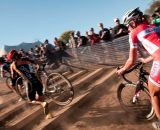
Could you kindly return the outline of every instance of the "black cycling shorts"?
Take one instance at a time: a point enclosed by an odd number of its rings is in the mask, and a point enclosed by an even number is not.
[[[28,97],[30,101],[36,100],[36,91],[38,95],[39,96],[43,96],[43,84],[37,79],[33,81],[32,80],[30,85],[28,82]]]

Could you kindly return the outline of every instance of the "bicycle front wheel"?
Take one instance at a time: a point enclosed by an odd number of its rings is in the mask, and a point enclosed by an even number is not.
[[[143,89],[140,90],[135,99],[136,86],[135,84],[131,84],[125,83],[127,84],[120,84],[117,91],[117,95],[119,102],[123,109],[127,112],[136,115],[134,116],[140,119],[145,119],[149,120],[153,119],[153,118],[155,115],[151,102],[151,100],[148,89],[144,86],[143,85]]]
[[[48,77],[45,83],[46,90],[45,91],[46,95],[53,100],[56,104],[61,105],[66,105],[70,103],[73,99],[74,95],[74,90],[71,84],[67,78],[59,73],[51,73]]]
[[[28,99],[25,86],[23,83],[23,81],[22,77],[19,77],[16,81],[16,91],[19,96],[24,100],[27,100]]]

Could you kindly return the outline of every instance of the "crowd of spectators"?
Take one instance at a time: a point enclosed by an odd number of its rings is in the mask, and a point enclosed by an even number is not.
[[[100,29],[99,33],[95,33],[94,28],[90,28],[90,30],[88,31],[86,31],[86,35],[85,36],[81,36],[80,31],[77,31],[76,33],[77,37],[75,36],[74,35],[75,32],[71,32],[70,34],[69,43],[69,47],[72,48],[76,48],[82,46],[88,45],[92,45],[98,43],[111,41],[116,38],[122,37],[123,36],[128,35],[129,32],[127,28],[123,23],[122,25],[119,18],[115,18],[113,21],[115,26],[113,27],[108,27],[110,28],[104,27],[103,23],[99,23],[98,26],[99,30]],[[158,8],[155,8],[153,15],[144,15],[144,21],[145,21],[149,24],[160,27],[160,7],[156,7]]]
[[[33,48],[29,48],[31,49],[27,52],[24,51],[24,49],[20,49],[19,52],[20,53],[23,55],[28,56],[33,58],[33,59],[41,56],[42,57],[48,55],[53,52],[57,50],[64,50],[67,48],[77,48],[83,46],[89,45],[93,45],[99,43],[105,42],[106,43],[115,39],[129,34],[127,27],[123,24],[122,25],[119,18],[115,18],[113,21],[115,26],[107,28],[108,27],[104,27],[103,23],[98,23],[99,32],[97,33],[95,32],[93,27],[86,31],[85,36],[81,35],[81,32],[79,31],[71,31],[69,35],[69,39],[68,43],[66,43],[56,37],[54,38],[53,43],[48,43],[50,42],[46,39],[43,44],[37,45]],[[150,15],[144,15],[144,20],[150,24],[153,24],[160,27],[160,7],[156,7],[154,12],[153,15],[149,16]]]
[[[94,28],[90,28],[89,31],[86,31],[86,35],[84,36],[82,36],[80,31],[74,32],[70,32],[69,37],[69,47],[72,48],[76,48],[81,46],[92,45],[97,44],[95,43],[107,42],[111,41],[116,38],[123,36],[128,35],[128,31],[126,26],[122,24],[120,24],[120,21],[117,17],[115,20],[114,18],[115,26],[112,28],[108,28],[104,27],[103,23],[98,23],[99,33],[95,33]],[[75,35],[76,33],[76,37]]]

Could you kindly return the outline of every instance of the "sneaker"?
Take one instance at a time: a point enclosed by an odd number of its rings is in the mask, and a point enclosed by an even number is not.
[[[47,115],[49,114],[48,103],[46,102],[44,102],[41,104],[44,110],[44,114]]]
[[[160,121],[155,121],[157,122],[153,122],[152,125],[154,129],[159,130],[160,130]]]
[[[45,118],[45,119],[49,119],[53,118],[53,115],[50,113],[48,113]]]

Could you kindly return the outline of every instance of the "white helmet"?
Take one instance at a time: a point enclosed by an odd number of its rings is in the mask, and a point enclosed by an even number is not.
[[[123,17],[123,24],[128,25],[131,20],[137,20],[135,19],[140,18],[141,15],[142,17],[143,13],[139,10],[139,7],[136,8],[131,10],[126,13]]]

